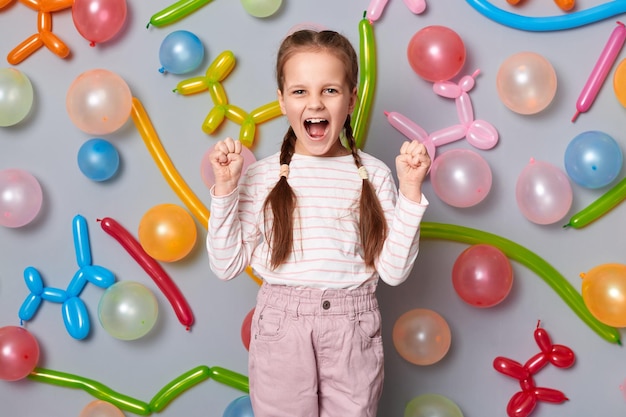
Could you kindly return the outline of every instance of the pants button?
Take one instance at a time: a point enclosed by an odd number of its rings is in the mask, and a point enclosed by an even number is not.
[[[327,300],[323,302],[322,307],[324,310],[328,310],[330,307],[331,306],[330,301]]]

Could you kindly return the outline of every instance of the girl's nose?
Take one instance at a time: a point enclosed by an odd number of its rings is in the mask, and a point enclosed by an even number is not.
[[[319,110],[320,109],[324,108],[323,100],[322,99],[320,95],[317,95],[313,94],[309,96],[309,100],[307,104],[309,109]]]

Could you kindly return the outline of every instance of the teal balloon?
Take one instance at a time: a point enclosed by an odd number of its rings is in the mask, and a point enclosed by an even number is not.
[[[601,188],[606,186],[613,182],[621,172],[623,161],[623,154],[619,144],[609,135],[600,131],[586,131],[574,137],[568,145],[565,152],[564,159],[565,168],[568,175],[575,183],[583,187],[593,189]]]
[[[407,405],[405,409],[404,417],[463,417],[463,414],[460,408],[453,401],[442,395],[436,394],[423,394],[412,399]]]
[[[107,180],[113,177],[118,170],[120,159],[119,154],[115,146],[108,141],[98,138],[94,138],[85,142],[79,150],[77,157],[79,169],[89,179],[99,182]]]
[[[240,0],[245,10],[251,15],[255,17],[261,18],[265,18],[271,16],[276,13],[282,4],[282,0]]]
[[[185,30],[178,30],[167,35],[160,46],[159,55],[160,62],[162,66],[159,71],[163,73],[168,72],[174,74],[183,74],[191,72],[197,69],[203,61],[205,51],[204,46],[199,38],[194,34]]]
[[[30,112],[33,102],[34,94],[32,85],[28,77],[22,72],[14,68],[0,68],[0,127],[5,127],[14,125],[22,121]]]
[[[247,395],[238,398],[231,402],[227,407],[223,414],[223,417],[255,417],[252,409],[250,397]]]

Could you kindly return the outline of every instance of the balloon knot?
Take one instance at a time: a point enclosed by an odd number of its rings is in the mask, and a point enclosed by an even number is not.
[[[90,47],[95,47],[95,45],[96,45],[94,41],[91,41],[89,44]]]

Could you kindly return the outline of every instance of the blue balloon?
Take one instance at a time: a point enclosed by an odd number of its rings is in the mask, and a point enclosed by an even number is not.
[[[255,417],[252,409],[251,402],[249,395],[245,395],[236,399],[229,404],[224,412],[223,417]]]
[[[76,215],[73,220],[73,235],[75,250],[78,266],[82,267],[86,265],[91,265],[92,261],[91,251],[88,231],[86,219],[80,215]]]
[[[87,337],[90,331],[90,322],[86,307],[83,301],[77,297],[69,297],[62,305],[62,313],[66,329],[71,336],[77,340],[81,340]]]
[[[204,58],[204,46],[198,37],[194,34],[188,31],[182,30],[178,30],[167,35],[164,39],[160,47],[159,54],[160,62],[162,66],[159,70],[162,73],[184,74],[195,70],[200,66]]]
[[[27,321],[31,320],[39,308],[42,302],[42,297],[38,295],[31,293],[27,297],[22,304],[18,312],[18,316],[20,320]]]
[[[524,16],[509,12],[498,7],[486,0],[466,0],[474,9],[488,18],[506,26],[521,30],[540,32],[538,31],[555,31],[571,29],[594,23],[622,14],[626,11],[626,2],[619,0],[613,0],[582,10],[559,15],[538,17],[530,16]]]
[[[85,176],[94,181],[104,181],[110,179],[118,170],[120,158],[117,149],[109,142],[103,139],[98,138],[94,138],[85,142],[78,151],[78,165],[81,171]]]
[[[566,172],[572,180],[579,185],[586,188],[595,189],[606,186],[615,180],[622,168],[623,160],[623,156],[622,151],[619,145],[612,137],[605,133],[598,131],[586,131],[574,137],[567,147],[565,153],[564,160]]]

